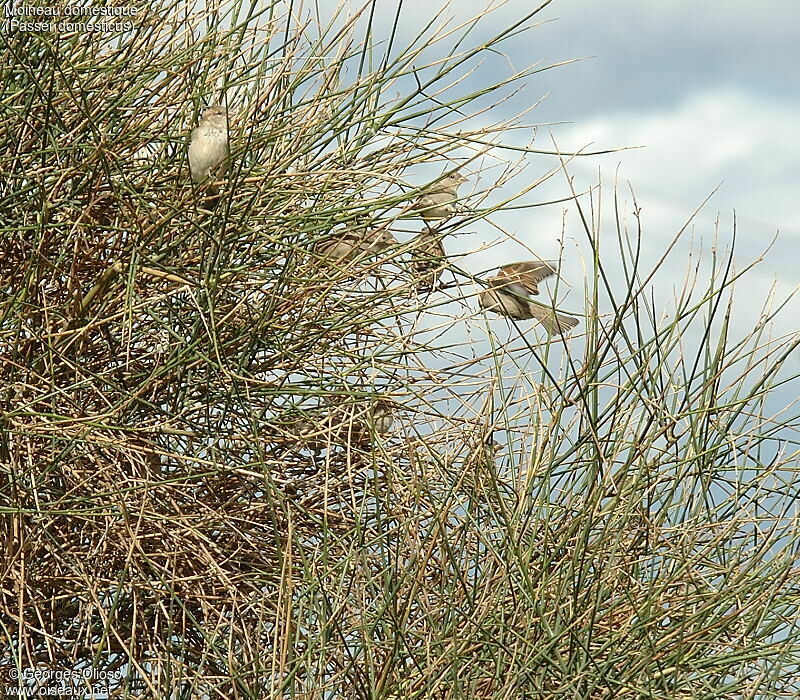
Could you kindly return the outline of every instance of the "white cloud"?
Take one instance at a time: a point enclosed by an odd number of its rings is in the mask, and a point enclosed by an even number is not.
[[[702,261],[701,270],[708,270],[712,247],[721,254],[732,243],[732,209],[737,212],[736,270],[741,270],[760,255],[780,228],[778,244],[737,287],[733,323],[736,332],[743,335],[756,321],[774,283],[778,300],[788,294],[800,281],[794,261],[800,236],[796,193],[800,191],[800,141],[793,136],[794,125],[800,122],[798,110],[778,102],[767,102],[740,91],[723,89],[691,95],[672,108],[655,110],[621,110],[572,126],[555,127],[553,131],[562,152],[592,143],[595,149],[637,144],[646,148],[572,160],[568,167],[579,193],[597,183],[599,167],[604,188],[599,218],[602,260],[614,286],[621,282],[613,194],[614,179],[619,164],[619,194],[624,226],[633,231],[636,227],[627,181],[632,184],[641,212],[644,269],[648,269],[663,257],[672,239],[702,201],[723,180],[722,188],[697,216],[654,280],[654,294],[660,309],[671,305],[674,287],[681,287],[687,267]],[[503,262],[531,258],[522,243],[544,258],[558,258],[560,241],[565,245],[561,294],[572,288],[564,303],[572,311],[580,305],[584,277],[591,268],[591,250],[572,203],[533,208],[492,215],[521,242],[505,241],[497,248],[467,256],[462,265],[474,273]],[[483,222],[476,222],[473,233],[448,242],[451,252],[467,253],[498,234]],[[554,200],[569,195],[563,176],[558,176],[526,197],[527,202]],[[795,331],[800,310],[797,299],[792,301],[776,323],[777,332]],[[532,155],[526,181],[554,164],[552,158]],[[593,215],[587,196],[580,200],[588,217],[597,216],[597,199]],[[541,132],[536,147],[547,148],[549,137]],[[478,188],[490,186],[482,177]]]
[[[645,256],[654,262],[666,249],[668,243],[700,203],[722,181],[722,186],[692,224],[696,252],[702,246],[707,254],[714,242],[715,222],[719,219],[720,249],[730,243],[734,208],[737,216],[737,266],[739,270],[756,258],[768,245],[777,230],[781,230],[777,245],[738,289],[739,303],[734,324],[743,330],[757,317],[762,302],[775,282],[779,299],[800,283],[795,261],[800,232],[797,201],[800,190],[800,141],[796,137],[796,126],[800,121],[800,109],[774,101],[766,101],[741,91],[719,89],[691,95],[671,109],[646,111],[623,110],[554,131],[562,151],[592,143],[594,148],[642,145],[642,149],[582,160],[570,167],[579,190],[597,182],[597,164],[601,162],[605,192],[605,214],[602,218],[603,238],[607,241],[614,238],[614,224],[610,193],[617,164],[620,164],[620,195],[630,213],[631,207],[626,181],[631,183],[641,208]],[[797,326],[798,302],[794,300],[777,327],[787,333]],[[560,212],[549,212],[551,229],[558,225]],[[678,258],[669,263],[676,275],[683,272]],[[688,254],[688,241],[678,249]],[[571,225],[578,226],[577,218],[570,214]],[[628,226],[635,224],[629,215]],[[582,249],[579,236],[574,237]]]
[[[605,163],[621,161],[625,178],[648,199],[667,201],[682,218],[722,181],[722,187],[709,206],[711,212],[737,210],[750,235],[761,235],[779,229],[787,236],[800,236],[797,195],[800,190],[800,142],[795,133],[800,119],[800,108],[775,101],[767,101],[745,92],[722,88],[710,92],[693,94],[670,110],[614,112],[556,131],[561,149],[576,148],[592,142],[595,148],[641,145],[642,149],[604,156]],[[588,168],[582,162],[577,168],[584,171]],[[593,171],[598,164],[592,159]]]

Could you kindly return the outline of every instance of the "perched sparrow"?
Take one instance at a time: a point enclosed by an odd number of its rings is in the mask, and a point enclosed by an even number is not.
[[[386,435],[390,430],[394,422],[394,405],[392,401],[385,399],[372,397],[367,399],[362,399],[357,402],[333,408],[331,412],[331,419],[334,424],[339,424],[336,428],[342,442],[354,444],[363,444],[371,442],[374,437]]]
[[[219,166],[228,154],[228,142],[227,113],[223,107],[217,105],[206,108],[198,125],[192,132],[188,153],[189,162],[192,179],[198,183],[207,179],[212,171]]]
[[[428,231],[422,231],[410,242],[411,258],[409,264],[415,279],[417,290],[430,290],[436,287],[442,272],[446,264],[446,253],[442,242],[441,235]]]
[[[371,413],[368,419],[374,432],[379,435],[385,435],[390,431],[394,423],[394,406],[393,402],[383,399],[376,399],[371,406]]]
[[[467,181],[464,177],[457,173],[450,173],[430,185],[425,193],[420,196],[412,208],[427,222],[435,220],[448,218],[454,214],[458,187]]]
[[[327,262],[338,263],[346,262],[367,254],[384,250],[398,243],[395,237],[388,231],[384,229],[371,229],[358,231],[344,230],[336,232],[331,237],[319,242],[315,246],[315,252]]]
[[[497,275],[487,279],[489,287],[478,294],[481,308],[518,320],[533,318],[540,322],[549,335],[567,332],[578,324],[578,319],[556,312],[551,308],[530,299],[529,295],[538,295],[538,282],[556,272],[554,264],[545,262],[531,261],[510,264],[502,266]]]
[[[372,442],[375,436],[382,436],[387,434],[393,426],[395,405],[391,400],[380,398],[369,398],[356,401],[336,404],[331,400],[312,416],[295,418],[290,416],[274,425],[273,438],[276,442],[284,444],[293,442],[307,449],[317,452],[327,448],[349,444],[357,446],[363,446]]]
[[[487,435],[483,439],[477,446],[473,453],[475,459],[485,464],[494,464],[497,453],[503,450],[503,446],[496,442],[491,435]]]

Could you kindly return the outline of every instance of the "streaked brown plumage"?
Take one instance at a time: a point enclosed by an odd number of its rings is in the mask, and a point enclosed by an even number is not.
[[[560,313],[547,306],[529,299],[529,295],[539,295],[538,284],[547,277],[556,273],[555,263],[536,261],[526,261],[502,266],[497,275],[487,278],[488,288],[479,293],[479,302],[482,308],[517,320],[536,319],[550,335],[568,332],[578,324],[578,319]]]
[[[435,288],[447,263],[445,250],[443,244],[441,235],[428,231],[422,231],[410,242],[411,256],[409,263],[415,282],[415,286],[420,290],[429,290]]]
[[[430,185],[415,203],[413,209],[427,222],[449,218],[455,213],[455,205],[458,198],[457,193],[458,187],[468,180],[457,173],[450,173]]]
[[[376,252],[380,252],[398,243],[395,238],[387,229],[371,229],[355,231],[345,229],[334,233],[331,237],[321,241],[315,245],[315,252],[328,263],[343,263]]]
[[[226,158],[228,154],[228,123],[226,110],[222,106],[214,105],[204,110],[202,117],[197,127],[192,131],[190,144],[188,150],[188,157],[192,179],[198,183],[207,179],[210,175]]]

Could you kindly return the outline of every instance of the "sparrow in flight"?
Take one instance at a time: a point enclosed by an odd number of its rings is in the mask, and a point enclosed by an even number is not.
[[[479,303],[482,308],[517,320],[536,319],[550,335],[567,333],[578,324],[578,319],[558,312],[552,308],[532,300],[530,296],[539,294],[538,284],[544,279],[556,273],[555,262],[527,261],[508,264],[500,267],[497,275],[487,278],[488,287],[479,293]]]

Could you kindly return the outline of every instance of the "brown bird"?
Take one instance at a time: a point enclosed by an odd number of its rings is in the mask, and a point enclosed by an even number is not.
[[[451,173],[442,177],[427,187],[425,192],[417,199],[413,206],[414,211],[420,215],[423,220],[430,225],[430,221],[446,219],[452,216],[455,212],[455,205],[458,199],[457,192],[459,186],[466,182],[466,178],[457,173]]]
[[[495,441],[491,434],[489,434],[483,438],[481,442],[476,447],[473,453],[473,457],[483,464],[494,464],[497,453],[503,450],[503,446]]]
[[[441,235],[429,230],[420,232],[410,243],[411,257],[409,264],[415,280],[415,285],[419,291],[430,290],[435,288],[447,263],[445,250],[443,244]]]
[[[332,447],[348,445],[363,447],[388,434],[394,424],[394,415],[398,405],[390,399],[374,396],[338,404],[334,398],[325,402],[321,409],[306,417],[290,418],[280,421],[275,425],[274,436],[277,442],[284,444],[293,443],[316,452]]]
[[[530,295],[539,295],[538,283],[547,277],[556,273],[555,263],[536,261],[528,261],[503,265],[496,276],[487,278],[488,288],[478,293],[481,308],[518,320],[527,319],[536,319],[550,335],[568,332],[578,324],[578,319],[557,312],[553,309],[530,299]]]
[[[370,413],[367,420],[372,430],[379,435],[386,435],[391,429],[394,423],[394,411],[396,407],[395,403],[389,400],[383,399],[375,399],[372,404]]]
[[[398,243],[395,237],[385,229],[365,229],[354,231],[345,229],[336,232],[330,237],[317,243],[314,249],[316,253],[328,263],[341,263],[348,262],[360,257],[385,250]]]
[[[213,171],[224,161],[228,154],[228,139],[227,112],[222,106],[214,105],[204,110],[202,117],[197,127],[192,131],[190,144],[188,150],[188,157],[192,179],[198,183],[207,179]]]
[[[355,402],[331,407],[328,422],[338,441],[345,444],[363,445],[371,443],[375,437],[388,434],[394,423],[394,412],[396,404],[390,399],[374,397],[360,399]]]

